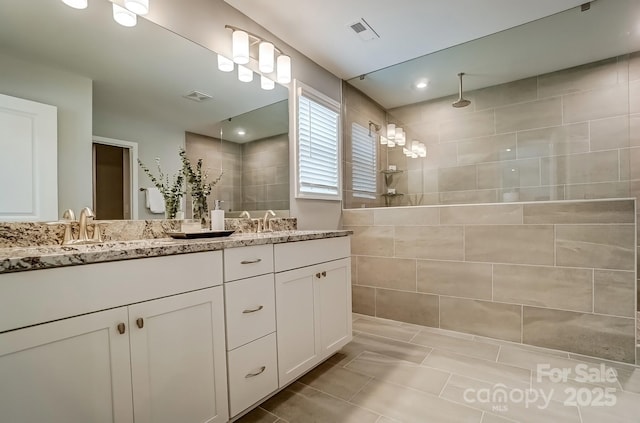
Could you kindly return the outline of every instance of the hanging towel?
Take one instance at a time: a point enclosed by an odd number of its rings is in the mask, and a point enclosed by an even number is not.
[[[158,188],[154,187],[150,187],[146,189],[146,207],[153,213],[157,214],[165,212],[165,202],[163,197]]]

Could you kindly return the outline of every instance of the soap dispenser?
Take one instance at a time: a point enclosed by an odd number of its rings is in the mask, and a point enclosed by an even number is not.
[[[221,231],[225,229],[224,214],[224,210],[222,209],[222,205],[223,201],[219,200],[214,200],[214,210],[211,210],[210,214],[211,226],[211,230],[217,231]]]

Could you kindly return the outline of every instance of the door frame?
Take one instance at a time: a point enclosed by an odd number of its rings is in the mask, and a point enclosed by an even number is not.
[[[129,149],[129,165],[131,188],[130,193],[131,215],[131,219],[134,220],[138,219],[138,173],[137,169],[138,155],[138,143],[136,142],[121,140],[97,136],[93,135],[92,138],[92,143],[119,147]],[[95,189],[93,190],[94,202],[95,206]],[[95,178],[95,168],[92,176]],[[95,181],[93,181],[93,187],[95,188]]]

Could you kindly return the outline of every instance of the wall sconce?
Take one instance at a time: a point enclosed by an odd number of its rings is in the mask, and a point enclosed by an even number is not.
[[[219,54],[218,55],[218,69],[223,72],[230,72],[234,70],[235,66],[233,61]]]
[[[236,27],[227,24],[224,28],[232,30],[232,58],[234,62],[240,65],[245,65],[249,63],[251,57],[251,48],[257,44],[258,58],[258,67],[262,75],[276,72],[276,81],[282,84],[287,84],[291,82],[291,58],[285,54],[272,43],[256,35]],[[274,79],[266,78],[267,81],[261,81],[261,85],[263,89],[273,89],[276,85],[271,85]],[[223,70],[219,61],[219,70],[226,71],[228,70]],[[225,67],[228,68],[228,63]]]
[[[252,71],[248,68],[242,65],[238,65],[238,79],[242,82],[251,82],[253,79],[253,71]]]
[[[112,2],[112,11],[114,20],[119,24],[126,27],[134,27],[137,23],[137,15],[146,15],[149,11],[149,0],[124,0],[124,7]],[[88,7],[88,0],[61,0],[68,6],[78,9],[84,9]]]
[[[271,90],[275,88],[275,82],[272,80],[264,76],[261,76],[261,88],[265,90]]]
[[[88,5],[88,0],[62,0],[65,4],[73,8],[78,9],[86,9]]]

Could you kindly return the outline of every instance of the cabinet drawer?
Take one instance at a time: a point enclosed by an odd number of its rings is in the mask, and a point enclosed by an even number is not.
[[[267,243],[266,245],[232,248],[224,250],[224,268],[225,282],[231,281],[273,272],[273,245]]]
[[[276,335],[273,333],[228,353],[229,400],[230,410],[230,415],[234,416],[273,392],[278,388],[276,348]]]
[[[231,350],[270,333],[276,331],[275,318],[275,303],[274,280],[273,274],[268,274],[225,284],[225,293],[227,333],[227,349]]]
[[[278,244],[274,245],[274,251],[275,271],[279,272],[303,267],[334,260],[345,258],[350,256],[350,237],[346,236],[345,237],[331,238],[306,241],[294,242]]]

